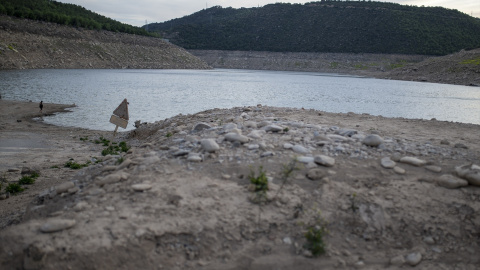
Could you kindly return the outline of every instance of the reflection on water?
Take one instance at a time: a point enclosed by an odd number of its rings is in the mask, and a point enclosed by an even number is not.
[[[72,109],[73,113],[61,114],[51,117],[45,117],[45,121],[53,124],[103,130],[114,130],[114,125],[109,123],[110,115],[126,97],[129,102],[130,123],[128,129],[133,129],[133,121],[154,122],[179,114],[188,114],[214,108],[227,108],[260,104],[271,106],[292,107],[321,110],[331,112],[350,112],[397,117],[432,119],[480,124],[480,88],[426,83],[385,80],[338,75],[315,73],[241,70],[218,70],[28,70],[0,71],[0,93],[5,99],[30,100],[37,102],[71,104],[75,103],[78,107]]]

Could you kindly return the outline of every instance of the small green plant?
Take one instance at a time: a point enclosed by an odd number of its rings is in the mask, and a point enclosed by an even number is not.
[[[30,176],[23,176],[18,182],[18,184],[23,185],[30,185],[35,183],[35,178],[34,178]]]
[[[57,169],[61,168],[57,165],[54,165],[49,168],[53,169]]]
[[[249,176],[248,177],[250,181],[250,183],[254,185],[254,192],[258,192],[265,193],[268,191],[268,179],[265,173],[265,171],[263,171],[263,166],[260,166],[259,169],[259,175],[257,178],[253,170],[251,171]]]
[[[350,205],[351,203],[350,207],[354,214],[358,209],[359,209],[357,205],[357,201],[356,200],[357,195],[358,194],[354,193],[350,196],[349,200],[350,198]]]
[[[309,216],[310,221],[306,227],[306,231],[304,235],[306,242],[303,247],[311,252],[312,256],[316,257],[325,253],[326,249],[326,243],[324,238],[328,234],[327,223],[321,216],[321,211],[317,210],[313,210],[313,215],[310,209],[310,218]]]
[[[70,168],[75,170],[77,169],[81,169],[81,168],[89,166],[89,164],[92,162],[88,161],[84,164],[80,164],[73,161],[74,160],[69,160],[71,161],[66,162],[64,166],[65,167]]]
[[[99,140],[97,140],[93,141],[97,144],[103,144],[103,146],[109,146],[110,142],[110,141],[105,138],[104,139],[102,135],[100,138],[99,136]]]
[[[289,130],[289,128],[287,127],[283,129],[284,132],[288,132]]]
[[[475,59],[462,60],[464,61],[460,62],[460,64],[467,64],[476,65],[480,65],[480,58],[473,58]]]
[[[116,162],[117,165],[121,164],[124,160],[124,158],[122,157],[120,158],[118,158]]]
[[[324,241],[324,236],[326,235],[327,231],[325,227],[323,226],[316,225],[308,228],[307,231],[304,235],[307,241],[304,246],[304,248],[305,248],[311,252],[314,257],[324,254],[326,249],[326,245]]]
[[[12,194],[16,194],[21,192],[25,190],[24,189],[20,184],[16,183],[9,183],[5,189],[5,191]]]
[[[126,152],[131,148],[126,144],[127,143],[122,141],[117,145],[113,145],[113,144],[102,150],[101,154],[104,156],[109,155],[118,155],[120,151],[121,152]]]
[[[88,136],[84,136],[86,137],[80,137],[80,140],[84,142],[88,140]]]
[[[169,132],[165,135],[167,138],[168,138],[172,136],[173,136],[173,134]]]
[[[34,179],[39,177],[41,175],[37,172],[32,172],[34,173],[31,173],[30,177],[34,178]]]

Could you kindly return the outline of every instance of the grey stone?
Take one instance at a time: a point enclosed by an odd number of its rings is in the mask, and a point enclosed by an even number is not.
[[[405,259],[403,255],[399,255],[397,256],[396,256],[392,258],[391,257],[390,264],[396,266],[401,266],[405,263]]]
[[[261,139],[264,134],[266,134],[266,131],[264,130],[254,130],[250,132],[247,136],[254,139]]]
[[[40,231],[44,233],[51,233],[61,231],[68,229],[72,227],[76,224],[76,220],[64,219],[58,219],[54,218],[56,219],[51,219],[49,220],[40,227]]]
[[[248,128],[252,128],[256,129],[257,127],[257,123],[254,121],[246,121],[244,124],[245,127]]]
[[[283,131],[284,128],[280,126],[273,124],[269,125],[268,125],[263,128],[265,131],[278,132]]]
[[[381,166],[385,168],[390,169],[394,168],[396,166],[396,162],[393,161],[389,158],[391,157],[385,157],[381,159]]]
[[[187,161],[194,162],[199,162],[203,161],[202,157],[196,154],[194,155],[190,155],[187,157]]]
[[[293,151],[300,154],[307,154],[311,152],[310,150],[301,145],[294,145],[292,148]]]
[[[299,156],[301,157],[297,157],[297,161],[303,163],[307,164],[313,162],[314,162],[314,158],[313,157]]]
[[[180,156],[184,156],[189,154],[191,152],[188,150],[187,150],[182,149],[178,150],[171,154],[176,157]]]
[[[201,145],[204,150],[210,153],[213,152],[214,152],[220,149],[219,145],[218,145],[214,139],[202,139],[200,142]]]
[[[442,171],[442,168],[438,166],[430,165],[426,166],[425,165],[425,169],[429,170],[429,171],[438,173]]]
[[[320,180],[325,177],[329,175],[328,174],[327,172],[323,170],[318,168],[315,168],[308,171],[306,177],[311,180]]]
[[[461,143],[458,143],[454,145],[454,148],[468,149],[469,148],[465,145]]]
[[[124,172],[116,172],[118,173],[111,174],[104,177],[99,178],[96,182],[97,185],[102,186],[103,186],[107,184],[111,184],[119,182],[128,178],[128,174],[127,174]]]
[[[465,164],[467,165],[463,165],[455,167],[455,171],[456,175],[457,175],[463,179],[465,179],[469,184],[477,186],[480,186],[480,167],[476,165],[470,164]]]
[[[323,155],[319,155],[314,157],[314,162],[318,164],[323,166],[330,167],[334,166],[335,162],[335,159],[331,157]]]
[[[233,133],[227,133],[225,136],[225,140],[234,142],[247,143],[249,140],[250,139],[246,136],[239,134],[235,133],[231,132]]]
[[[357,130],[349,129],[342,129],[338,130],[334,133],[338,134],[342,136],[351,137],[359,132],[355,131]]]
[[[447,174],[445,175],[440,176],[437,182],[438,185],[446,188],[453,189],[465,186],[469,185],[468,184],[468,182],[466,180],[456,177],[452,175]]]
[[[73,182],[69,181],[64,183],[63,183],[57,186],[56,187],[55,189],[57,194],[59,194],[67,192],[67,191],[75,186]]]
[[[289,149],[293,148],[293,145],[289,143],[285,143],[283,146],[284,149]]]
[[[141,192],[148,190],[152,188],[152,185],[151,184],[143,183],[141,184],[135,184],[131,186],[134,191]]]
[[[402,167],[395,166],[393,169],[395,173],[400,174],[402,175],[406,173],[405,169],[401,168]]]
[[[422,257],[421,253],[417,252],[413,252],[413,253],[408,254],[405,259],[405,261],[408,265],[412,266],[416,266],[417,265],[421,262],[422,258]]]
[[[367,135],[363,140],[362,143],[368,146],[374,147],[378,147],[380,145],[384,142],[383,138],[376,134],[369,134],[371,135]]]
[[[400,160],[401,163],[403,163],[419,167],[425,165],[427,162],[424,160],[419,159],[414,157],[402,157]]]
[[[209,125],[209,124],[201,122],[202,123],[198,123],[194,125],[196,126],[193,126],[193,131],[202,131],[202,130],[211,128],[213,127]]]

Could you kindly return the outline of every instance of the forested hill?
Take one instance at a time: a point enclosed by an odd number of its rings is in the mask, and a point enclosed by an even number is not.
[[[391,3],[358,1],[323,1],[304,4],[290,4],[280,3],[267,5],[263,7],[234,9],[217,6],[200,11],[191,15],[161,23],[148,24],[148,30],[158,32],[173,43],[187,49],[261,51],[288,52],[331,52],[354,53],[388,53],[411,54],[444,55],[464,49],[480,48],[480,20],[455,10],[438,7],[423,7],[409,6]]]
[[[51,0],[0,0],[0,14],[8,15],[20,18],[57,23],[58,24],[84,28],[92,30],[103,30],[141,35],[151,35],[145,29],[128,25],[90,11],[78,5],[62,3]]]

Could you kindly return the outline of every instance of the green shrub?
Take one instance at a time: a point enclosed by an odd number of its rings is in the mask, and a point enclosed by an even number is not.
[[[9,183],[5,189],[5,191],[12,194],[16,194],[21,192],[25,190],[24,189],[20,184],[16,183]]]
[[[29,176],[23,176],[18,182],[18,184],[23,185],[30,185],[35,183],[35,179],[33,177]]]
[[[65,167],[73,169],[80,169],[84,167],[87,167],[90,163],[89,161],[84,164],[80,164],[73,161],[73,160],[69,160],[71,161],[66,162],[64,166]]]
[[[266,192],[268,189],[268,178],[267,178],[262,166],[260,166],[259,171],[259,176],[255,178],[255,174],[252,170],[248,177],[250,181],[250,183],[254,185],[255,189],[254,190],[255,192],[259,192],[266,193]]]
[[[304,235],[307,241],[303,248],[305,248],[311,252],[314,257],[321,255],[325,253],[326,245],[323,238],[327,233],[327,232],[326,228],[322,225],[316,225],[308,228],[306,233]]]

